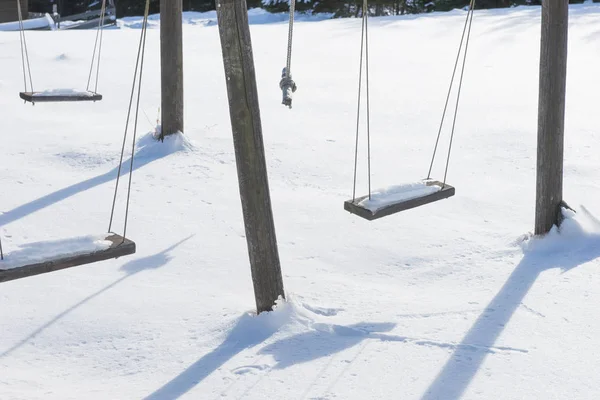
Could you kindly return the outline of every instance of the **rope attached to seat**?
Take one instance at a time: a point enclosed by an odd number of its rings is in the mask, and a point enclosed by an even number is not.
[[[92,59],[86,89],[88,91],[90,90],[90,86],[94,65],[96,53],[96,49],[98,48],[98,56],[96,72],[95,87],[93,93],[97,94],[100,68],[100,59],[102,47],[103,29],[106,10],[106,0],[102,0],[102,3],[100,17],[98,24],[95,41]]]
[[[459,81],[455,107],[447,156],[442,186],[442,190],[444,188],[446,181],[452,146],[455,130],[456,121],[458,112],[459,103],[463,80],[466,62],[467,53],[471,30],[475,0],[471,0],[466,18],[460,43],[446,99],[439,128],[429,169],[427,176],[427,180],[431,178],[431,174],[443,126],[454,81],[464,41],[464,50],[463,59]]]
[[[142,74],[144,62],[146,35],[150,0],[146,0],[145,10],[137,57],[127,117],[122,146],[113,199],[109,223],[108,232],[111,232],[119,183],[128,131],[128,129],[136,86],[136,79],[138,79],[137,85],[138,89],[134,125],[129,174],[123,233],[123,240],[126,236],[129,211],[131,189],[132,185],[132,180],[136,141],[139,110],[141,92]],[[139,79],[138,76],[138,66],[139,68]]]
[[[371,197],[371,162],[370,129],[370,112],[369,89],[369,64],[368,41],[368,0],[363,0],[362,21],[361,42],[360,57],[359,75],[358,94],[357,116],[356,129],[355,150],[354,165],[353,202],[356,198],[356,187],[357,175],[358,153],[360,117],[360,115],[362,80],[363,60],[365,61],[366,105],[367,152],[368,168],[368,192],[369,200]]]

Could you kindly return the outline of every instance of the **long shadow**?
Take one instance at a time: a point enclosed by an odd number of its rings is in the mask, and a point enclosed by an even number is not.
[[[394,328],[395,324],[391,323],[375,323],[371,324],[360,323],[347,326],[328,324],[314,324],[312,330],[281,339],[260,349],[259,354],[270,354],[276,361],[275,369],[284,369],[294,365],[309,362],[338,353],[355,346],[367,339],[378,339],[386,341],[396,341],[405,342],[411,340],[405,337],[381,334],[381,332],[387,332]]]
[[[116,179],[118,166],[105,173],[59,190],[17,207],[0,215],[0,226],[6,225],[31,214],[64,200],[70,197]],[[142,137],[136,146],[138,147],[135,156],[133,171],[143,167],[148,164],[169,155],[174,151],[171,147],[165,147],[162,151],[156,147],[161,145],[153,139],[151,133]],[[121,176],[129,173],[131,157],[122,163]]]
[[[286,322],[286,318],[269,318],[274,316],[261,314],[259,318],[246,314],[239,318],[235,325],[221,344],[209,353],[202,357],[173,379],[145,398],[145,400],[153,400],[176,399],[188,392],[224,364],[242,351],[261,344],[270,337]],[[395,324],[373,324],[369,325],[359,324],[348,327],[322,324],[317,330],[280,340],[261,349],[258,354],[273,354],[279,361],[281,369],[293,363],[309,361],[310,357],[323,357],[350,347],[367,338],[373,338],[368,335],[376,330],[380,331],[392,329]],[[306,339],[311,350],[304,352],[300,351],[296,356],[286,356],[288,350],[292,353],[298,344],[304,345]],[[324,353],[323,348],[328,348]]]
[[[540,242],[541,246],[526,252],[524,256],[496,296],[492,300],[462,340],[463,344],[475,344],[479,347],[491,348],[501,334],[526,295],[542,272],[559,267],[564,273],[582,264],[600,257],[600,236],[587,234],[564,241],[558,240],[544,241]],[[444,399],[443,400],[459,399],[463,394],[484,362],[487,352],[476,352],[466,346],[458,346],[452,355],[423,396],[422,400]]]
[[[168,253],[173,250],[178,246],[193,236],[189,236],[158,253],[130,261],[124,264],[120,269],[126,273],[125,275],[110,284],[86,297],[65,310],[48,321],[17,343],[8,349],[0,353],[0,358],[7,356],[27,343],[48,328],[73,311],[91,300],[106,292],[125,280],[145,270],[157,269],[167,264],[173,257]]]
[[[216,348],[191,365],[184,371],[151,394],[144,399],[149,400],[153,400],[176,399],[185,394],[225,363],[243,350],[253,347],[263,342],[273,335],[281,326],[284,322],[265,324],[261,322],[261,316],[257,317],[246,314],[237,320],[236,324],[230,331],[224,341]]]
[[[284,369],[293,365],[314,361],[319,358],[326,357],[358,345],[362,340],[377,340],[387,342],[397,342],[427,347],[436,347],[445,349],[460,350],[485,354],[501,351],[527,352],[526,350],[515,348],[499,348],[483,344],[479,345],[466,341],[459,344],[385,333],[395,328],[395,323],[361,323],[345,326],[341,325],[317,323],[313,325],[313,330],[288,337],[266,346],[260,350],[258,354],[271,354],[276,361],[275,369]]]
[[[177,399],[192,389],[216,370],[239,353],[262,343],[270,337],[286,322],[286,318],[262,314],[257,318],[246,313],[238,320],[225,339],[219,346],[201,358],[173,379],[145,398],[147,400]],[[317,330],[280,340],[261,349],[258,354],[271,354],[280,360],[280,367],[284,368],[293,362],[306,362],[311,357],[317,358],[326,356],[352,346],[369,337],[368,335],[376,330],[382,331],[392,329],[395,324],[373,324],[369,325],[359,324],[348,327],[322,324]],[[291,357],[286,356],[288,350],[292,352],[296,345],[304,345],[306,339],[312,350],[304,352],[300,351],[297,356]],[[324,348],[324,341],[328,346],[326,352],[317,350]],[[345,340],[340,340],[340,336],[345,336]]]
[[[324,357],[328,357],[353,347],[365,340],[374,340],[405,343],[419,346],[458,349],[462,347],[471,352],[491,353],[507,349],[486,348],[466,343],[456,344],[384,333],[393,330],[395,323],[363,323],[346,326],[322,323],[312,323],[309,331],[283,338],[261,348],[256,354],[261,355],[271,355],[276,362],[274,369],[284,369],[294,365],[310,362]],[[242,351],[259,345],[273,335],[285,322],[280,319],[274,323],[262,323],[254,317],[245,315],[240,318],[222,343],[216,348],[202,357],[173,379],[145,398],[147,400],[178,399],[199,384],[211,374]],[[519,349],[508,349],[518,352],[525,352]]]

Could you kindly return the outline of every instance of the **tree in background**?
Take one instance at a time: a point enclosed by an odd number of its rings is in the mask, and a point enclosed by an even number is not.
[[[449,11],[455,9],[461,9],[468,6],[470,0],[369,0],[369,15],[376,16],[415,14],[437,11]],[[296,0],[296,11],[301,12],[308,12],[314,14],[324,13],[331,14],[334,18],[351,17],[359,17],[361,13],[363,0]],[[541,0],[477,0],[476,9],[506,8],[521,5],[541,5]],[[144,2],[139,0],[115,0],[117,9],[117,17],[121,18],[127,16],[139,16],[143,14]],[[289,0],[247,0],[248,8],[262,8],[270,12],[287,12],[289,8]],[[65,15],[77,13],[87,8],[98,0],[60,0],[63,10]],[[194,11],[203,12],[215,10],[215,0],[183,0],[184,11]],[[30,11],[37,12],[51,12],[53,3],[59,0],[30,0]],[[150,13],[154,14],[159,13],[159,0],[150,0]],[[570,0],[570,4],[581,3],[585,0]]]

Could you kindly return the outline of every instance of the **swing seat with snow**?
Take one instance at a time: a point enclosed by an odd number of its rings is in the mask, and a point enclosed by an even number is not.
[[[344,201],[344,209],[353,214],[357,215],[370,221],[406,210],[428,204],[433,202],[451,197],[455,194],[455,187],[438,181],[430,180],[425,180],[416,183],[393,186],[384,190],[372,192],[371,196],[367,195],[350,200]]]
[[[86,101],[98,101],[102,100],[102,95],[91,91],[81,91],[61,89],[49,90],[41,92],[20,92],[19,94],[20,98],[31,103],[44,102],[63,102]]]
[[[69,102],[92,101],[94,102],[102,100],[102,95],[98,93],[98,83],[100,68],[100,60],[102,45],[103,24],[106,8],[106,0],[102,0],[101,11],[99,21],[97,28],[95,42],[86,89],[84,90],[76,90],[64,88],[39,91],[33,90],[33,85],[27,45],[21,10],[21,1],[17,0],[20,29],[21,53],[24,83],[25,89],[19,93],[19,97],[26,102],[34,104],[38,102]],[[95,68],[96,66],[95,83],[95,87],[91,91],[92,77]]]
[[[116,234],[108,234],[99,239],[93,238],[78,238],[70,241],[63,241],[40,243],[35,244],[39,254],[23,251],[26,255],[20,256],[17,250],[14,255],[10,253],[0,263],[0,282],[3,282],[56,271],[77,266],[88,264],[133,254],[136,252],[136,246],[134,242]],[[67,252],[64,247],[69,248]]]
[[[446,179],[457,114],[472,21],[474,5],[474,0],[471,0],[453,72],[431,161],[427,178],[417,182],[397,185],[371,192],[371,170],[369,111],[369,63],[368,40],[368,0],[363,0],[362,17],[362,27],[360,61],[356,139],[355,152],[353,198],[344,202],[344,210],[370,221],[451,197],[455,195],[455,188],[446,183]],[[464,48],[462,69],[458,86],[456,105],[448,149],[444,178],[440,181],[431,179],[431,174],[447,109],[455,76],[464,42]],[[360,107],[362,81],[363,59],[366,65],[366,94],[368,166],[369,194],[361,197],[356,197],[356,185],[359,135]]]

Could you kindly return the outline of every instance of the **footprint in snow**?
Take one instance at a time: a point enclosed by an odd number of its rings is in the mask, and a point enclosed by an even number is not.
[[[309,311],[316,314],[324,316],[335,316],[340,312],[345,310],[342,308],[327,308],[311,306],[305,303],[303,303],[303,307]]]
[[[235,368],[230,371],[233,373],[239,375],[244,375],[250,373],[256,373],[260,371],[262,371],[269,368],[269,367],[270,366],[262,364],[264,365],[248,365]]]

